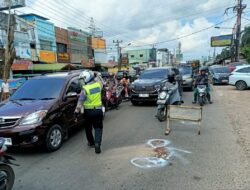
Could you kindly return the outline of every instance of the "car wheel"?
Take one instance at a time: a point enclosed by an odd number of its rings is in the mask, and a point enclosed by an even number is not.
[[[131,100],[131,102],[134,106],[138,106],[139,104],[139,102]]]
[[[237,90],[243,90],[247,89],[247,85],[245,81],[239,81],[235,84],[237,85],[235,85]]]
[[[53,125],[48,131],[46,136],[46,140],[45,145],[46,145],[46,149],[51,152],[54,151],[58,150],[62,145],[63,141],[63,134],[62,129],[60,125]]]

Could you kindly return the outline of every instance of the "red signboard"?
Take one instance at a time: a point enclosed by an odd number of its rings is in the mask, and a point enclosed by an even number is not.
[[[12,70],[31,70],[33,69],[33,65],[32,61],[24,60],[14,60],[14,61],[11,67]]]

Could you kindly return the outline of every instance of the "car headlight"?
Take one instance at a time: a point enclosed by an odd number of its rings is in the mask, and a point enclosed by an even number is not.
[[[184,81],[188,82],[192,82],[193,79],[192,78],[188,78]]]
[[[46,116],[47,112],[47,110],[40,110],[28,115],[21,120],[20,125],[30,125],[40,123],[45,116]]]
[[[159,96],[160,99],[165,99],[167,95],[168,94],[164,91],[160,93]]]

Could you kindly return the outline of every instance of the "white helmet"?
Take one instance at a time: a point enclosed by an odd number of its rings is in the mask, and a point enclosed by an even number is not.
[[[79,79],[84,81],[85,85],[86,84],[92,81],[92,79],[93,81],[95,77],[93,71],[87,70],[83,71],[79,76]]]

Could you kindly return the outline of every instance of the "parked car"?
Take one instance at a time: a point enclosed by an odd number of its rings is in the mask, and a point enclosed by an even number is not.
[[[73,128],[80,125],[83,121],[83,118],[80,118],[75,122],[74,112],[81,89],[81,85],[78,78],[80,73],[78,70],[74,72],[50,74],[32,78],[27,81],[11,96],[9,100],[1,103],[0,106],[0,136],[5,138],[15,146],[29,146],[44,145],[48,151],[54,151],[60,148],[64,139],[68,137],[68,131]],[[100,75],[96,75],[97,78],[100,78]]]
[[[153,68],[143,71],[139,77],[139,79],[135,80],[131,85],[131,101],[133,105],[137,105],[140,102],[146,102],[150,101],[153,102],[157,102],[158,98],[158,92],[161,88],[165,86],[165,84],[167,81],[172,83],[175,82],[175,77],[178,79],[179,87],[180,94],[182,94],[182,87],[181,83],[182,79],[179,74],[179,70],[173,67],[163,67],[159,68]],[[173,74],[172,76],[170,75]]]
[[[237,68],[235,67],[243,65],[246,63],[240,62],[235,62],[231,63],[228,65],[230,72],[232,72]]]
[[[129,71],[124,70],[122,71],[118,71],[117,74],[117,79],[120,80],[122,79],[124,74],[127,74],[128,77],[131,77],[129,75]]]
[[[231,74],[229,78],[229,84],[234,85],[235,85],[237,90],[244,90],[250,87],[250,65],[245,65],[243,66],[238,66]]]
[[[212,78],[213,84],[228,84],[229,80],[229,76],[231,72],[230,71],[228,67],[226,66],[211,66],[210,69],[211,76]]]
[[[181,65],[179,68],[179,70],[182,76],[183,80],[183,88],[187,88],[191,90],[193,90],[194,86],[193,88],[193,70],[191,66]]]
[[[109,77],[109,73],[106,71],[102,71],[104,72],[100,72],[101,76],[103,79],[106,78],[108,79]]]

